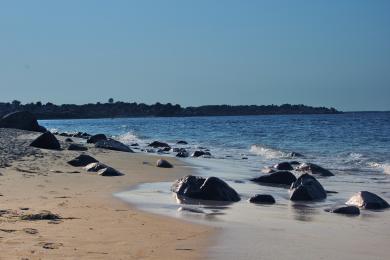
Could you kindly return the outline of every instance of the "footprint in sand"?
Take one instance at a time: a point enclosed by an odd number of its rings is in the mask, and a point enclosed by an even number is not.
[[[46,249],[58,249],[62,246],[64,245],[61,243],[46,242],[42,242],[37,245],[44,247],[42,248]]]

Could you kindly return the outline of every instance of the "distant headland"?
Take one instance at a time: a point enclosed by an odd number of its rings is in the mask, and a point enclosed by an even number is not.
[[[287,104],[279,105],[209,105],[194,107],[183,107],[177,104],[174,105],[170,103],[165,104],[157,103],[150,105],[134,102],[130,103],[118,101],[116,103],[111,97],[107,103],[92,103],[80,105],[70,104],[56,105],[50,102],[45,104],[39,102],[23,104],[19,101],[15,100],[11,102],[0,102],[0,116],[16,111],[25,110],[30,112],[37,116],[38,119],[74,119],[97,118],[137,117],[182,117],[205,116],[232,116],[255,115],[295,114],[332,114],[343,113],[333,108],[307,106],[302,104],[296,105]]]

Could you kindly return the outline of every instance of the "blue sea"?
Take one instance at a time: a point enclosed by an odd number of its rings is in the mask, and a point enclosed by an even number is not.
[[[53,131],[66,132],[87,132],[91,134],[104,133],[129,145],[136,143],[140,144],[139,152],[151,142],[157,140],[169,143],[173,147],[183,147],[192,152],[200,148],[210,150],[211,157],[182,159],[199,175],[220,177],[229,183],[243,197],[240,202],[230,205],[203,205],[199,203],[187,205],[180,205],[170,191],[170,183],[147,183],[114,195],[147,211],[222,226],[241,226],[225,234],[229,241],[213,251],[215,258],[227,258],[241,257],[244,252],[249,260],[260,253],[253,249],[254,244],[243,244],[238,248],[239,241],[255,240],[258,233],[253,230],[263,228],[259,216],[265,219],[281,219],[280,226],[289,225],[290,221],[300,222],[327,223],[332,226],[333,216],[328,216],[324,209],[344,203],[356,192],[366,190],[373,192],[390,202],[390,112],[374,112],[372,113],[348,113],[329,115],[267,115],[261,116],[166,118],[130,118],[67,120],[43,120],[39,123]],[[263,174],[262,170],[279,162],[292,160],[315,163],[333,172],[335,177],[317,177],[326,190],[337,192],[330,194],[325,201],[306,204],[290,202],[287,189],[259,185],[248,180]],[[265,193],[273,195],[277,202],[274,206],[253,206],[245,201],[255,193]],[[380,219],[384,224],[382,216],[389,218],[389,212],[363,211],[359,218],[353,220],[357,226],[369,219]],[[290,156],[292,152],[303,154],[303,158],[294,158]],[[188,141],[188,145],[175,145],[180,140]],[[202,218],[198,214],[186,209],[204,213]],[[175,155],[168,153],[159,155],[169,157]],[[244,235],[236,230],[247,230]],[[343,248],[348,251],[348,245]]]

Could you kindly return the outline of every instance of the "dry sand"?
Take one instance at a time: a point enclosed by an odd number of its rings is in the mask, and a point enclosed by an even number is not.
[[[160,181],[170,181],[190,173],[191,169],[173,159],[169,159],[176,167],[172,169],[162,169],[155,167],[157,157],[104,150],[92,148],[86,153],[122,172],[124,176],[112,177],[103,177],[93,173],[88,173],[83,169],[70,166],[66,162],[80,154],[80,152],[42,150],[28,147],[29,142],[38,135],[30,132],[0,129],[0,145],[1,167],[8,166],[0,169],[0,238],[0,259],[195,259],[202,258],[214,232],[212,228],[142,212],[113,197],[111,193],[119,191],[140,183]],[[63,217],[60,221],[39,220],[35,221],[21,220],[22,215],[37,213],[46,210]]]

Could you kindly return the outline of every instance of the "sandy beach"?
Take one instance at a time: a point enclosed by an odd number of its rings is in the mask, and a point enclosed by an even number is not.
[[[169,160],[176,166],[172,169],[162,169],[154,166],[158,157],[152,156],[103,150],[90,147],[87,153],[104,163],[122,172],[124,176],[112,177],[104,177],[67,164],[66,162],[80,154],[80,152],[66,151],[54,151],[32,148],[27,146],[39,133],[8,129],[1,129],[1,154],[0,185],[0,259],[199,259],[204,255],[214,232],[213,228],[142,212],[113,197],[112,193],[126,189],[139,183],[161,181],[172,181],[191,172],[192,170],[173,158]],[[22,220],[26,216],[43,211],[48,211],[59,216],[60,220]]]

